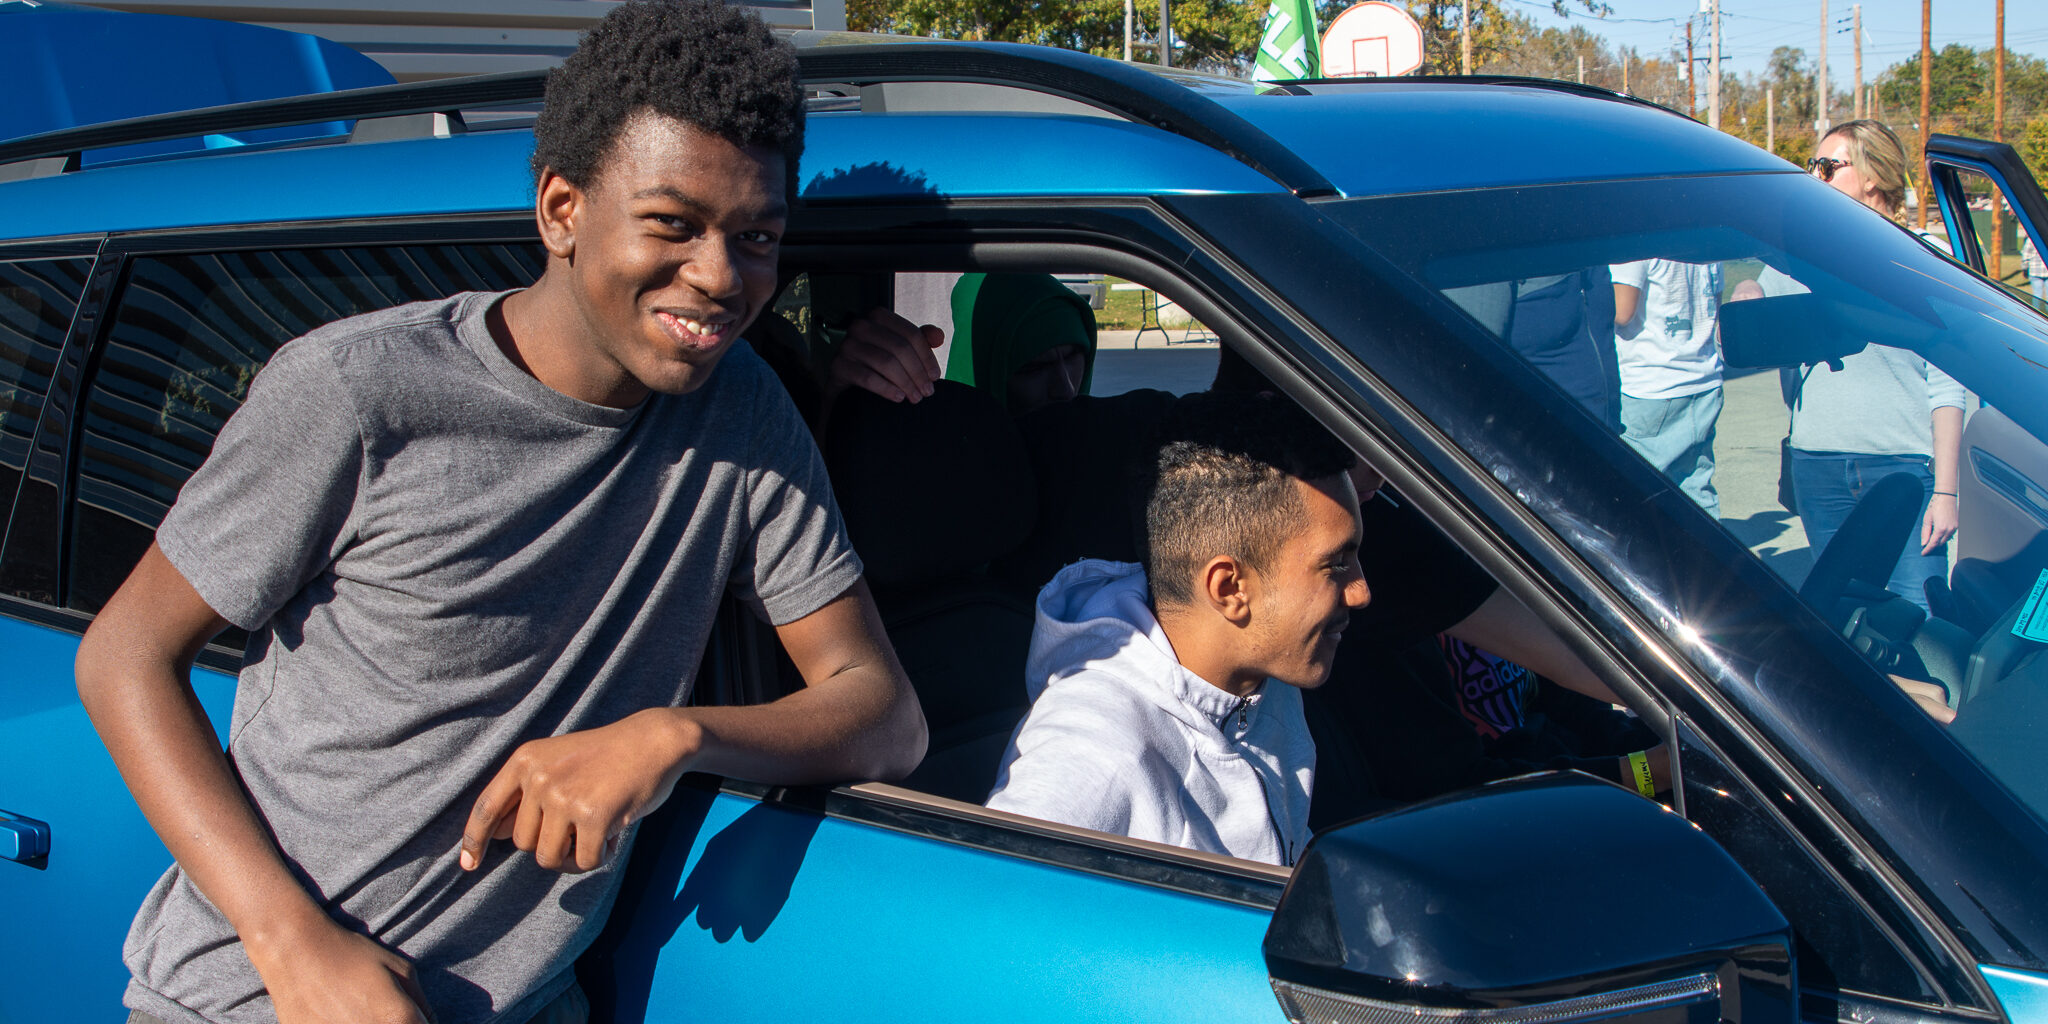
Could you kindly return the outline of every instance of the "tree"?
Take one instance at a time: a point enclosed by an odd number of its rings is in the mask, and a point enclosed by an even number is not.
[[[1963,44],[1952,43],[1933,53],[1930,78],[1930,110],[1939,131],[1952,123],[1957,130],[1972,119],[1978,100],[1989,95],[1991,74],[1988,62],[1981,60],[1977,51]],[[1887,68],[1877,76],[1875,93],[1880,103],[1902,121],[1916,120],[1920,101],[1920,59],[1916,56]]]
[[[1643,58],[1635,49],[1623,47],[1619,54],[1620,60],[1629,68],[1626,76],[1627,92],[1632,95],[1673,109],[1682,110],[1686,107],[1686,78],[1684,72],[1685,62],[1682,53],[1673,52],[1662,57]]]
[[[1267,5],[1263,0],[1172,0],[1171,27],[1178,44],[1174,63],[1224,73],[1247,74],[1256,49],[1262,38]],[[1117,53],[1121,52],[1121,7],[1119,3],[1116,19]]]
[[[1032,43],[1121,57],[1125,17],[1121,0],[847,0],[847,22],[853,30],[948,38]],[[1171,0],[1175,64],[1231,74],[1246,74],[1263,31],[1266,5],[1258,0]],[[1424,30],[1425,74],[1456,74],[1459,69],[1459,18],[1463,0],[1402,0]],[[1535,32],[1530,19],[1503,10],[1504,0],[1471,0],[1475,69],[1503,59]],[[1158,4],[1140,1],[1134,11],[1134,35],[1148,46],[1158,34]],[[1578,10],[1596,17],[1611,12],[1602,0],[1550,0],[1559,15]],[[1319,26],[1323,28],[1356,0],[1316,0]],[[1591,37],[1582,27],[1571,31]]]
[[[2048,110],[2034,117],[2021,133],[2016,134],[2016,146],[2022,158],[2038,181],[2048,180]]]
[[[1794,128],[1810,126],[1818,117],[1814,84],[1817,73],[1801,47],[1780,46],[1774,49],[1767,63],[1764,79],[1766,85],[1774,94],[1779,122]]]
[[[847,16],[850,29],[943,38],[1031,43],[1121,57],[1124,37],[1124,9],[1121,0],[1061,0],[1056,4],[1024,0],[847,0]],[[1233,73],[1242,73],[1261,35],[1265,8],[1238,0],[1173,0],[1174,64]],[[1149,43],[1158,37],[1158,5],[1140,2],[1136,7],[1134,33],[1140,42]]]

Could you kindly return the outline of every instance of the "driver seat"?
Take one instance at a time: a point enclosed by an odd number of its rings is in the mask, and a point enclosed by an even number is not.
[[[1972,637],[1960,627],[1940,619],[1931,619],[1916,605],[1886,589],[1905,539],[1913,534],[1925,500],[1925,491],[1915,476],[1895,472],[1868,489],[1818,558],[1798,594],[1880,670],[1944,685],[1951,708],[1959,701]]]

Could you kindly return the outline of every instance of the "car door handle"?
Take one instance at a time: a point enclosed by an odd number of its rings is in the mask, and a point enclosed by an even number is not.
[[[46,822],[0,810],[0,858],[40,868],[45,865],[50,847],[51,829]]]

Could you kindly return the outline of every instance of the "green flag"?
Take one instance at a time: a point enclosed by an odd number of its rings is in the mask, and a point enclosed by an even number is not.
[[[1315,78],[1321,75],[1318,36],[1312,0],[1272,0],[1267,13],[1265,32],[1256,56],[1254,78],[1258,81],[1276,81]]]

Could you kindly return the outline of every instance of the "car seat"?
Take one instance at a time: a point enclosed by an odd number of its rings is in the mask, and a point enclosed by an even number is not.
[[[1034,590],[990,577],[985,566],[1020,545],[1036,520],[1036,486],[1022,439],[1010,419],[992,397],[968,385],[940,380],[932,396],[916,404],[894,403],[855,389],[842,394],[827,413],[820,444],[845,521],[893,645],[920,699],[931,736],[926,759],[904,784],[924,792],[979,803],[991,789],[1006,741],[1029,705],[1024,686],[1024,665],[1033,623]]]

